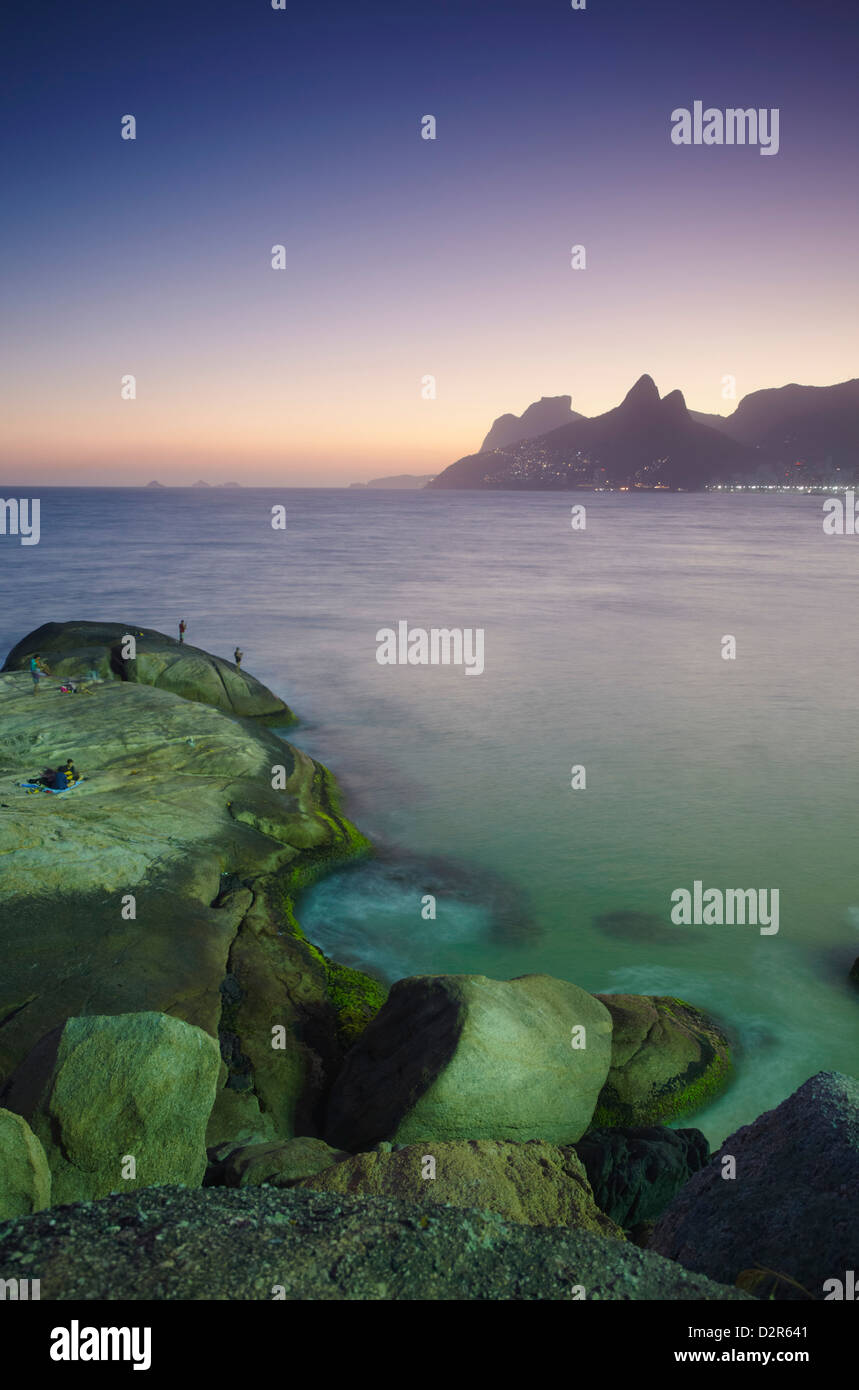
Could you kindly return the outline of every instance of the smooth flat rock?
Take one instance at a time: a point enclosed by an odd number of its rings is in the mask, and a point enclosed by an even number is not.
[[[206,1166],[205,1133],[219,1078],[220,1056],[217,1042],[201,1029],[160,1013],[139,1013],[108,1017],[90,1016],[69,1019],[63,1029],[43,1040],[12,1078],[6,1090],[9,1106],[27,1119],[43,1145],[52,1174],[52,1200],[56,1204],[104,1196],[111,1192],[163,1183],[201,1184]],[[134,1177],[122,1172],[130,1156],[136,1164]]]
[[[600,1127],[636,1127],[664,1123],[699,1109],[724,1087],[730,1076],[732,1064],[728,1040],[718,1025],[690,1003],[672,997],[607,994],[597,996],[609,1011],[613,1020],[611,1068],[596,1109],[594,1125]]]
[[[825,1298],[824,1283],[832,1278],[844,1282],[847,1270],[859,1271],[859,1081],[843,1074],[822,1072],[812,1077],[780,1105],[731,1135],[705,1168],[683,1187],[659,1220],[651,1238],[651,1248],[711,1277],[733,1283],[742,1273],[769,1270],[779,1277],[776,1297],[782,1299]],[[723,1159],[731,1155],[736,1163],[736,1178],[723,1178]],[[759,1281],[760,1292],[768,1297],[768,1286]]]
[[[585,1170],[574,1150],[535,1140],[520,1144],[498,1141],[480,1140],[410,1145],[393,1152],[377,1151],[357,1155],[302,1181],[301,1186],[329,1192],[395,1197],[430,1207],[440,1203],[495,1212],[506,1219],[534,1226],[565,1226],[623,1240],[623,1231],[597,1207]]]
[[[50,1204],[51,1192],[51,1175],[43,1146],[23,1117],[5,1109],[0,1109],[0,1222],[41,1210]]]
[[[349,1054],[331,1093],[324,1137],[335,1146],[354,1151],[368,1149],[385,1139],[405,1144],[427,1140],[490,1139],[543,1139],[553,1143],[572,1143],[586,1130],[608,1071],[611,1052],[610,1015],[599,1000],[574,985],[539,974],[504,982],[477,976],[418,976],[394,983],[388,999]],[[586,1047],[572,1047],[572,1029],[584,1026]]]
[[[412,1202],[263,1187],[242,1189],[162,1187],[41,1213],[0,1226],[0,1266],[5,1278],[41,1276],[41,1299],[135,1300],[164,1299],[218,1300],[425,1301],[450,1300],[571,1301],[583,1287],[585,1299],[754,1301],[740,1290],[720,1285],[628,1243],[583,1232],[528,1227],[504,1221],[492,1213],[438,1206],[418,1211]]]

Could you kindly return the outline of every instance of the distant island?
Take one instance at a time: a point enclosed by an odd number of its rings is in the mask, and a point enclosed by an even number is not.
[[[351,483],[350,488],[401,489],[416,489],[423,488],[433,480],[436,475],[410,475],[404,474],[374,479],[364,483]]]
[[[230,489],[240,488],[242,485],[232,481],[226,482],[219,484],[211,484],[203,480],[199,480],[190,486],[197,488],[203,488],[220,487]],[[145,485],[148,488],[164,489],[166,485],[154,479]]]
[[[652,377],[643,374],[618,407],[592,419],[571,411],[571,396],[543,398],[517,417],[509,414],[496,419],[479,452],[457,460],[427,484],[430,489],[481,489],[696,490],[716,486],[750,485],[836,487],[859,481],[859,378],[823,388],[795,385],[757,391],[743,398],[733,413],[725,417],[689,411],[679,389],[661,397]]]

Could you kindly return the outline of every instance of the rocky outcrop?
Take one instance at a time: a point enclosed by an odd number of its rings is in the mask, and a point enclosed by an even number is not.
[[[263,1184],[281,1187],[290,1187],[351,1157],[348,1153],[334,1149],[318,1138],[298,1137],[291,1140],[245,1146],[233,1149],[218,1166],[210,1170],[209,1182],[213,1185],[221,1184],[232,1187],[259,1186]]]
[[[495,1212],[507,1220],[535,1226],[563,1226],[623,1239],[621,1228],[597,1207],[584,1169],[574,1150],[534,1140],[521,1144],[484,1140],[409,1145],[394,1151],[374,1151],[355,1156],[304,1180],[300,1186],[335,1193],[397,1197],[430,1208],[440,1203]]]
[[[353,1151],[369,1149],[382,1140],[410,1143],[427,1140],[506,1139],[517,1141],[540,1138],[557,1143],[574,1142],[588,1126],[610,1061],[610,1015],[599,1001],[571,983],[535,974],[504,982],[475,976],[419,976],[396,982],[387,1001],[352,1049],[331,1093],[325,1135],[330,1143]],[[573,1030],[581,1028],[584,1047],[572,1047]]]
[[[235,715],[246,717],[266,716],[285,726],[295,722],[295,716],[277,696],[244,670],[212,654],[153,630],[122,623],[71,622],[44,624],[19,642],[10,652],[3,671],[25,670],[33,653],[39,653],[50,672],[57,677],[88,679],[93,672],[101,680],[119,680],[154,686]],[[134,638],[135,657],[125,656],[122,651],[127,637]]]
[[[762,1273],[776,1275],[778,1299],[826,1298],[825,1282],[845,1278],[846,1270],[856,1270],[859,1193],[859,1081],[839,1073],[818,1073],[774,1109],[732,1134],[705,1168],[689,1181],[662,1215],[650,1240],[652,1249],[710,1277],[732,1283],[741,1276],[766,1297],[769,1285],[751,1276]]]
[[[5,1090],[9,1106],[27,1119],[43,1145],[52,1174],[52,1199],[55,1204],[96,1198],[124,1188],[148,1187],[160,1182],[199,1186],[206,1168],[205,1133],[218,1081],[220,1062],[217,1042],[202,1030],[160,1013],[142,1013],[108,1017],[74,1017],[40,1044],[13,1076]]]
[[[419,1211],[412,1202],[263,1187],[190,1190],[166,1186],[37,1214],[0,1226],[0,1268],[6,1278],[41,1276],[41,1300],[114,1300],[119,1289],[127,1300],[441,1300],[568,1301],[580,1298],[596,1300],[711,1300],[752,1302],[742,1291],[720,1285],[628,1243],[574,1230],[525,1227],[485,1212],[436,1205]]]
[[[0,674],[0,717],[5,732],[0,757],[0,1068],[0,1090],[41,1040],[75,1016],[160,1012],[200,1028],[221,1043],[221,1086],[210,1122],[209,1143],[264,1141],[318,1132],[320,1107],[345,1051],[385,996],[375,981],[330,962],[304,938],[291,910],[296,890],[327,868],[366,850],[367,843],[339,811],[335,784],[327,770],[258,722],[241,721],[162,689],[128,681],[95,685],[91,694],[63,695],[47,687],[35,699],[25,672]],[[27,794],[18,784],[47,764],[54,766],[72,756],[86,780],[65,795]]]
[[[671,1129],[660,1126],[638,1128],[592,1129],[575,1146],[575,1152],[582,1161],[598,1207],[625,1229],[655,1220],[686,1182],[708,1162],[709,1146],[704,1135],[696,1129]]]
[[[594,1116],[595,1127],[646,1126],[674,1120],[699,1108],[723,1087],[730,1075],[731,1057],[727,1038],[715,1022],[689,1004],[676,998],[617,994],[597,996],[609,1011],[613,1021],[611,1067]]]
[[[0,1223],[41,1210],[50,1204],[51,1192],[51,1174],[42,1144],[22,1116],[5,1109],[0,1109]]]

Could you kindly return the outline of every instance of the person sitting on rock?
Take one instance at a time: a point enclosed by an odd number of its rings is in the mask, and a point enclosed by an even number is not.
[[[244,654],[242,650],[237,646],[234,652],[234,658],[237,669],[241,669],[241,661]]]
[[[78,774],[72,760],[69,758],[64,766],[56,771],[54,786],[54,790],[63,790],[73,785],[78,779]]]

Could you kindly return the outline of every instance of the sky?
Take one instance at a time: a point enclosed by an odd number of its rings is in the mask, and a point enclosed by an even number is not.
[[[727,415],[724,378],[734,377],[736,396],[794,381],[820,386],[857,376],[857,45],[859,12],[853,0],[727,0],[709,6],[682,0],[587,0],[583,11],[562,0],[287,1],[280,11],[267,0],[154,0],[138,3],[9,0],[0,37],[2,73],[2,446],[0,479],[69,485],[216,482],[336,486],[390,473],[432,473],[477,448],[495,417],[546,395],[570,394],[574,409],[591,416],[613,407],[645,371],[664,393],[680,387],[690,408]],[[779,154],[763,157],[755,146],[677,146],[671,142],[671,111],[699,100],[709,107],[779,108]],[[420,138],[423,116],[436,117],[436,140]],[[571,246],[585,246],[586,269],[571,268]],[[122,117],[136,118],[136,140],[121,139]],[[136,399],[121,399],[122,377],[135,377]],[[285,246],[285,270],[272,269],[272,246]]]

